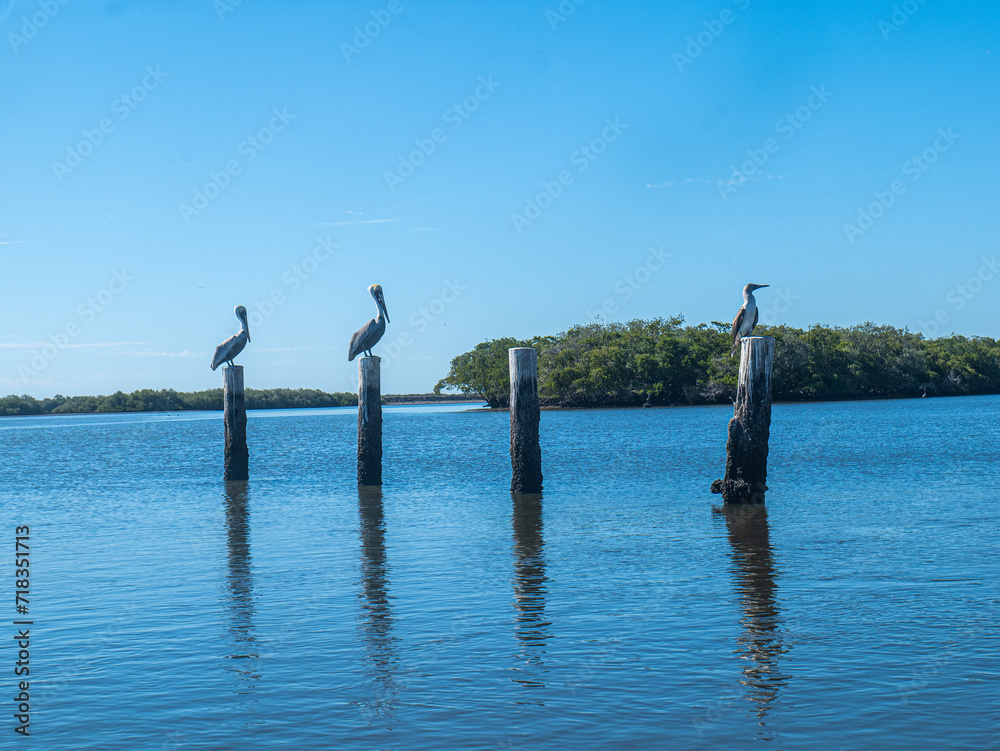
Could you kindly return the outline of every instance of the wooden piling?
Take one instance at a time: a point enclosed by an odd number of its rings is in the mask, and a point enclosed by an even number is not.
[[[244,375],[242,366],[223,367],[224,385],[225,464],[224,477],[225,481],[239,481],[248,479],[248,464],[249,456],[246,435],[246,426],[247,422],[244,389]]]
[[[737,394],[733,416],[728,427],[726,472],[724,478],[713,482],[711,488],[712,493],[721,493],[725,503],[763,503],[766,489],[768,445],[772,398],[772,371],[775,346],[774,337],[743,337],[741,344],[741,356]]]
[[[359,358],[358,417],[358,466],[357,477],[359,486],[382,485],[382,420],[380,378],[380,356]]]
[[[512,470],[511,493],[533,494],[542,492],[541,452],[539,442],[539,430],[540,412],[537,391],[537,353],[534,348],[509,348],[510,400],[510,451]]]

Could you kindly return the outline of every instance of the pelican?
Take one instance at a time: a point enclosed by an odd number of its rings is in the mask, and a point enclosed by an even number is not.
[[[382,337],[389,319],[386,311],[383,293],[381,286],[377,284],[369,285],[368,290],[375,302],[378,310],[377,316],[352,335],[349,350],[349,361],[353,361],[356,356],[364,352],[366,356],[372,356],[371,349]]]
[[[758,321],[759,313],[753,293],[754,290],[770,286],[748,283],[743,290],[743,303],[733,322],[732,331],[733,343],[731,353],[732,358],[740,347],[741,338],[750,334]]]
[[[241,322],[241,330],[217,346],[210,366],[213,371],[224,362],[233,367],[233,359],[241,353],[250,339],[248,328],[247,311],[244,306],[239,305],[234,308],[234,313]]]

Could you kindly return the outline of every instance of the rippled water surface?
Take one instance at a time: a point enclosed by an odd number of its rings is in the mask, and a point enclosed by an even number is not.
[[[0,506],[9,550],[18,523],[31,527],[31,740],[13,736],[13,649],[4,649],[2,744],[37,749],[653,749],[666,748],[979,749],[1000,748],[1000,647],[998,561],[1000,397],[774,406],[767,508],[724,514],[707,488],[722,472],[729,407],[543,412],[541,425],[545,492],[542,497],[510,497],[506,413],[427,407],[386,409],[383,488],[355,487],[355,409],[249,413],[250,482],[222,483],[222,422],[220,413],[0,418]],[[13,594],[0,612],[12,630]],[[13,593],[13,561],[8,558],[3,579]]]

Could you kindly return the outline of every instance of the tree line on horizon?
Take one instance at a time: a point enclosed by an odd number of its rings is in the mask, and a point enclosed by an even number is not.
[[[731,324],[719,322],[685,326],[683,316],[620,323],[596,322],[575,326],[560,334],[523,340],[504,338],[486,341],[453,359],[448,374],[435,386],[435,394],[447,389],[476,394],[496,409],[509,407],[508,348],[525,346],[538,350],[538,390],[543,406],[626,406],[727,403],[735,397],[740,357],[730,358]],[[985,337],[952,336],[929,339],[905,329],[868,322],[852,327],[813,326],[806,330],[785,326],[758,326],[753,333],[776,338],[772,388],[775,401],[799,401],[987,394],[1000,393],[1000,341]]]
[[[79,396],[71,397],[59,395],[49,398],[37,399],[29,395],[0,397],[0,416],[86,413],[155,412],[187,411],[192,410],[221,411],[223,407],[223,388],[207,390],[192,392],[178,392],[171,389],[162,390],[142,389],[127,394],[120,391],[104,396]],[[282,409],[357,406],[357,395],[343,392],[329,393],[313,389],[245,389],[246,409]]]

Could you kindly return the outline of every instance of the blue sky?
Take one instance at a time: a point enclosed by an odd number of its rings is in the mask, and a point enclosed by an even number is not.
[[[382,284],[391,322],[381,345],[384,393],[428,391],[446,373],[451,358],[487,338],[555,333],[602,314],[607,321],[683,314],[690,323],[732,319],[746,281],[771,284],[757,295],[765,321],[801,326],[875,321],[932,333],[1000,336],[996,325],[1000,135],[999,8],[992,2],[848,2],[818,5],[792,2],[576,3],[341,2],[0,0],[0,87],[5,115],[0,122],[0,240],[5,282],[0,301],[0,391],[40,396],[151,388],[202,389],[221,385],[207,363],[216,344],[238,329],[234,304],[250,309],[252,342],[241,357],[248,386],[354,390],[358,369],[345,359],[349,337],[376,312],[366,286]]]

